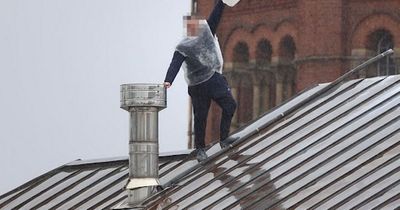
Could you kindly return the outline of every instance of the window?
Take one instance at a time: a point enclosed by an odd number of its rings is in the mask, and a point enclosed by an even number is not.
[[[287,36],[283,37],[280,43],[279,56],[285,60],[288,61],[292,61],[295,57],[296,47],[295,43],[293,39],[290,35],[285,35]]]
[[[256,64],[259,65],[266,65],[271,63],[272,51],[272,47],[269,41],[265,39],[263,39],[258,43],[256,53]]]
[[[289,98],[294,94],[295,90],[295,79],[296,69],[293,63],[294,58],[295,60],[296,46],[293,39],[290,35],[285,35],[282,39],[279,46],[279,61],[280,61],[277,74],[279,79],[282,84],[282,92],[277,93],[278,99],[277,97],[277,102],[281,102]]]
[[[372,51],[373,55],[374,56],[388,50],[389,49],[393,49],[394,47],[393,37],[392,35],[388,30],[384,29],[379,29],[369,35],[368,38],[367,48],[371,51]],[[392,57],[390,56],[386,56],[386,57],[380,60],[376,63],[376,66],[367,70],[367,77],[380,76],[391,75],[396,74],[396,66]]]
[[[239,42],[239,44],[238,42],[234,48],[233,57],[234,64],[235,63],[248,63],[249,61],[249,49],[246,43],[244,42]]]

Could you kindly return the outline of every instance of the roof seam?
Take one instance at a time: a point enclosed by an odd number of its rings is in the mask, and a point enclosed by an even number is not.
[[[384,194],[384,193],[397,186],[400,184],[400,179],[396,181],[378,192],[377,192],[373,195],[368,198],[355,206],[351,208],[352,210],[357,209],[361,209],[362,206],[364,206],[373,200],[379,197]],[[400,171],[400,167],[397,167],[397,168],[393,170],[393,174],[390,175],[392,175],[397,172]],[[389,173],[391,173],[390,171]]]
[[[96,197],[98,195],[104,192],[105,190],[111,186],[115,185],[115,184],[127,179],[128,178],[128,174],[122,174],[122,176],[116,180],[105,186],[99,190],[95,193],[90,196],[87,197],[83,200],[71,207],[71,209],[79,209],[79,207]]]
[[[246,148],[250,148],[254,145],[258,143],[258,141],[253,142],[251,145],[250,145],[243,149],[241,150],[246,150]],[[299,117],[292,120],[291,119],[291,121],[295,120],[293,121],[298,121],[296,120],[300,119],[301,116],[299,116]],[[319,104],[318,104],[314,107],[310,109],[313,110],[314,108],[319,106]],[[291,124],[290,122],[289,124],[285,124],[285,126],[287,126]],[[261,137],[259,141],[262,141]],[[310,102],[313,100],[309,100]],[[219,156],[215,156],[215,158],[217,157]],[[226,162],[225,161],[223,162],[222,163]],[[276,123],[279,121],[275,122]],[[223,154],[222,152],[221,155]],[[193,171],[195,170],[190,170]],[[362,81],[361,79],[360,81]],[[245,139],[244,137],[243,139]],[[229,160],[225,160],[227,161]]]
[[[95,175],[100,169],[98,169],[94,171],[83,177],[78,181],[74,183],[71,185],[67,186],[58,192],[54,194],[48,198],[38,204],[31,208],[34,208],[32,209],[39,208],[44,205],[50,202],[57,197],[58,197],[63,193],[65,193],[65,191],[68,191],[85,180],[86,180]]]
[[[372,209],[373,210],[375,210],[384,209],[382,208],[389,204],[392,203],[392,202],[400,199],[400,192],[398,192],[398,193],[394,195],[388,199],[384,201],[380,204]]]
[[[243,163],[249,160],[254,158],[259,154],[263,153],[263,152],[281,142],[289,136],[301,129],[303,128],[301,126],[293,131],[282,137],[266,147],[255,154],[245,159],[240,163],[236,166],[229,169],[223,173],[217,176],[222,176],[238,167]],[[279,155],[283,152],[281,149],[280,153],[278,152],[268,157],[265,161],[268,161],[273,158]],[[170,204],[170,207],[186,197],[190,196],[193,193],[190,193]],[[289,147],[302,140],[303,139],[307,138],[307,136],[312,135],[312,132],[305,136],[288,146]],[[206,168],[205,171],[201,174],[200,174],[185,183],[190,183],[198,177],[199,177],[205,173],[207,173],[207,172]],[[183,184],[168,193],[172,193],[185,186],[187,184]],[[279,167],[279,165],[281,165],[287,160],[288,162],[287,158],[286,160],[274,166],[275,167]],[[321,117],[322,116],[316,116],[318,117],[308,122],[307,124],[312,122],[317,119]],[[356,108],[352,108],[343,113],[344,116],[347,112],[349,112]],[[208,184],[213,181],[211,179],[210,181],[204,184],[203,186]],[[255,145],[259,142],[255,142],[251,145]],[[354,120],[359,118],[361,116],[357,116]],[[226,159],[223,163],[229,160],[230,159]],[[336,109],[335,107],[334,107],[329,110]],[[342,116],[342,115],[338,116],[336,117],[338,118]],[[264,140],[261,137],[260,140]],[[341,105],[340,104],[336,106],[336,107]],[[327,122],[324,126],[329,123]],[[329,96],[327,100],[330,98]],[[334,121],[333,119],[330,121]],[[351,122],[353,121],[349,121],[349,123]],[[248,146],[249,148],[252,146]],[[246,149],[242,149],[242,151],[244,150]],[[375,82],[373,85],[376,84]],[[366,101],[361,102],[362,103]]]
[[[381,155],[386,152],[386,150],[379,153],[365,161],[361,164],[349,171],[339,177],[313,193],[304,198],[300,201],[292,205],[289,209],[296,208],[324,190],[328,188],[347,177],[351,175],[356,171],[367,165],[371,162],[375,161],[379,159]],[[353,185],[370,175],[392,163],[400,158],[400,154],[397,154],[384,162],[365,174],[349,183],[345,186],[341,188],[330,194],[330,196],[333,196],[342,192]],[[328,197],[320,201],[322,203],[327,200],[329,200],[329,195]]]
[[[355,197],[359,195],[367,190],[371,187],[377,184],[388,177],[393,175],[399,171],[400,171],[400,167],[398,167],[385,174],[381,177],[379,179],[375,180],[371,183],[355,192],[351,195],[347,197],[346,198],[330,208],[337,209],[341,206],[345,204],[347,202],[351,200]],[[396,183],[400,182],[400,180],[397,180]]]
[[[309,160],[314,158],[317,157],[317,154],[315,154],[305,160],[301,162],[301,165],[302,164],[307,161],[309,161]],[[325,151],[326,151],[332,147],[332,144],[328,146],[324,149],[319,152],[319,153]],[[266,173],[278,167],[279,164],[276,165],[272,167],[268,170],[264,173]],[[262,174],[258,175],[257,177],[253,178],[253,181],[257,179],[258,176],[259,178]],[[243,186],[238,187],[235,191],[240,188],[246,185],[246,184],[241,185]],[[266,160],[261,162],[263,162],[264,165],[267,161]],[[292,156],[293,159],[297,153],[293,155]],[[354,134],[354,131],[349,134],[348,135],[352,135],[353,132]],[[283,175],[287,173],[289,172],[284,172]],[[296,165],[300,165],[300,163],[298,164]],[[347,136],[347,135],[345,137],[341,137],[344,138]],[[287,160],[282,161],[284,162]]]
[[[335,171],[336,169],[341,167],[349,162],[353,159],[361,155],[370,149],[382,142],[386,137],[385,138],[378,141],[364,149],[358,153],[354,154],[351,158],[348,159],[331,169],[314,179],[313,181],[316,180],[320,179],[325,176]],[[337,156],[342,154],[344,152],[340,152],[333,155],[322,162],[313,167],[290,181],[289,183],[292,183],[303,177],[303,174],[305,175],[308,171],[313,171],[314,168],[320,168],[316,166],[323,165],[325,165],[325,161],[326,162],[333,160]],[[265,195],[255,201],[247,206],[245,207],[250,207],[254,205],[263,199],[264,199],[273,193],[269,193],[268,195]],[[285,189],[287,187],[288,183],[286,183],[280,187],[275,190],[275,191],[279,191],[283,190],[281,188]],[[346,151],[351,150],[350,146],[343,149]],[[308,183],[307,182],[306,186],[313,182],[312,181]],[[400,142],[398,142],[394,144],[397,146]],[[268,208],[273,206],[271,205],[270,205],[266,207]],[[255,190],[257,190],[262,187],[257,187],[259,188]],[[360,142],[362,140],[360,140],[356,142]],[[396,129],[396,131],[394,133],[398,131]],[[267,184],[263,184],[263,186],[265,185]],[[274,178],[277,179],[279,178]],[[273,180],[269,181],[270,182]],[[336,209],[338,208],[333,208]]]
[[[125,167],[126,166],[121,166],[108,173],[96,181],[89,185],[87,187],[80,190],[70,196],[57,204],[51,208],[49,209],[56,209],[60,207],[66,203],[77,197],[84,192],[85,192],[102,181],[106,179],[107,179],[108,176],[114,175],[118,173],[121,169]]]
[[[77,174],[81,173],[81,171],[79,170],[75,172],[60,180],[48,187],[39,192],[15,207],[13,208],[19,209],[23,207],[26,204],[30,202],[44,193],[48,191],[61,183],[66,181],[73,177]]]

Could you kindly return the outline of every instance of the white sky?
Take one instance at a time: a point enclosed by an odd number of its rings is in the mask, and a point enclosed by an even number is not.
[[[173,53],[174,48],[182,36],[182,16],[187,15],[190,9],[190,0],[0,0],[0,189],[0,195],[36,177],[57,167],[77,159],[89,159],[128,156],[128,112],[119,108],[120,85],[126,83],[162,83]],[[168,108],[160,112],[160,152],[166,152],[186,149],[187,141],[187,117],[188,103],[187,88],[181,71],[168,93]]]

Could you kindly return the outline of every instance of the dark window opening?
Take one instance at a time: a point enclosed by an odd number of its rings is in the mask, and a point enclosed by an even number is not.
[[[279,56],[285,60],[290,61],[294,60],[295,57],[296,47],[295,43],[292,37],[288,35],[282,39],[280,43]]]
[[[272,53],[272,47],[269,41],[265,39],[263,39],[258,43],[256,53],[256,64],[259,65],[264,65],[269,64],[271,63]]]
[[[239,42],[239,44],[238,42],[234,48],[233,61],[235,63],[248,63],[249,61],[249,49],[246,43],[242,42]]]

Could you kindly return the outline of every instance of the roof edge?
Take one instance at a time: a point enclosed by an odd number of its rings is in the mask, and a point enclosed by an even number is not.
[[[121,156],[119,157],[102,158],[94,159],[88,159],[86,160],[78,159],[69,163],[68,163],[63,166],[78,166],[96,164],[112,163],[119,162],[123,162],[128,161],[129,157],[127,156]],[[179,151],[163,152],[159,154],[160,161],[161,160],[175,158],[180,158],[180,157],[189,155],[192,151],[193,150],[181,150]]]

